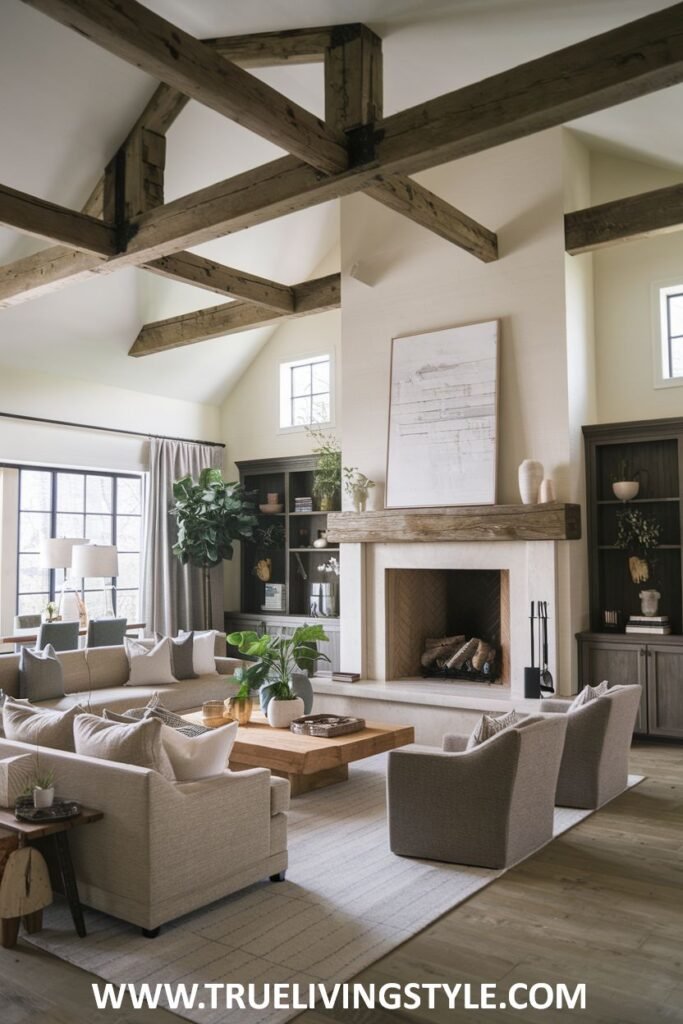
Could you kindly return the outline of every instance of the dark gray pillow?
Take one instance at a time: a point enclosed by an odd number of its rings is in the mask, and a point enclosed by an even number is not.
[[[171,659],[172,673],[176,680],[194,679],[198,677],[193,668],[194,631],[192,631],[176,638],[171,638]],[[161,634],[155,633],[156,643],[164,638]]]
[[[19,671],[20,697],[27,699],[32,702],[58,698],[65,696],[63,672],[62,666],[57,657],[53,646],[49,644],[39,652],[25,646],[21,648]]]

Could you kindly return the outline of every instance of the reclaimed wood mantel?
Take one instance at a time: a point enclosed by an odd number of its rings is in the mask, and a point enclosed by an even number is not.
[[[555,502],[535,505],[501,505],[416,509],[403,509],[360,512],[337,512],[328,514],[327,538],[331,544],[348,543],[438,542],[449,541],[555,541],[581,539],[581,514],[579,505]]]

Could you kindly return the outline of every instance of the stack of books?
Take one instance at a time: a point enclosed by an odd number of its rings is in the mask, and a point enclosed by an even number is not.
[[[625,628],[625,633],[636,633],[658,635],[667,635],[671,633],[671,628],[669,617],[665,615],[657,616],[631,615],[629,618]]]
[[[313,501],[312,497],[295,497],[295,507],[293,511],[303,513],[313,511]]]

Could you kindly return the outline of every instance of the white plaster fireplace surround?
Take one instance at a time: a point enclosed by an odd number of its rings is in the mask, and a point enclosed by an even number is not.
[[[331,513],[328,518],[328,539],[340,547],[341,669],[360,673],[361,680],[353,685],[334,681],[315,685],[316,699],[324,711],[336,708],[339,713],[365,714],[378,720],[415,721],[419,742],[438,742],[438,730],[446,724],[443,713],[461,709],[461,727],[475,711],[537,707],[537,701],[524,698],[524,669],[530,659],[530,601],[548,601],[549,666],[557,685],[560,665],[558,623],[566,620],[561,601],[568,599],[560,585],[558,569],[571,555],[565,542],[581,538],[580,506],[558,502],[535,506],[510,505]],[[388,585],[392,570],[482,570],[503,572],[509,600],[509,628],[506,632],[509,667],[504,685],[435,678],[387,679],[387,619]],[[411,613],[400,600],[400,614],[406,617]]]
[[[557,578],[557,541],[482,541],[410,542],[341,544],[341,663],[345,670],[359,672],[363,679],[392,683],[387,677],[386,593],[387,571],[393,569],[435,569],[504,570],[509,573],[510,601],[510,698],[524,698],[524,667],[530,662],[529,611],[531,601],[546,600],[549,604],[549,668],[557,679],[557,640],[555,626],[558,595]],[[461,694],[470,688],[474,696],[482,690],[481,685],[444,680],[440,685]],[[486,688],[493,695],[502,695],[507,687],[495,685]],[[422,685],[433,692],[435,680],[428,680]]]

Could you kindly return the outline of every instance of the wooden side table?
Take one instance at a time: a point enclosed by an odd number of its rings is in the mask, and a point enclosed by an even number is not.
[[[17,820],[12,809],[0,809],[0,827],[18,835],[20,847],[46,838],[51,841],[56,857],[56,861],[64,892],[68,902],[75,929],[79,937],[85,937],[86,930],[70,853],[68,838],[69,831],[76,827],[93,823],[102,819],[104,814],[100,811],[84,807],[78,816],[66,820],[41,823],[33,823]],[[16,943],[20,919],[12,919],[12,924],[8,926],[3,921],[2,938],[2,945],[11,949]],[[34,920],[25,922],[29,932],[39,930],[39,923]]]

